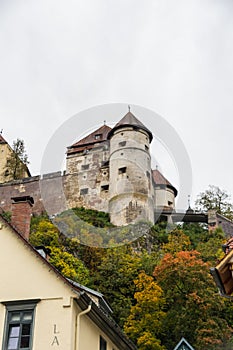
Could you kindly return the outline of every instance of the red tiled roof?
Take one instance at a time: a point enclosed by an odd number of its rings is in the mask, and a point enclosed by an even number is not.
[[[175,193],[175,197],[177,195],[177,191],[175,187],[164,177],[158,169],[154,169],[156,170],[152,170],[152,176],[154,181],[156,185],[162,185],[167,186],[173,189]]]
[[[70,154],[82,151],[85,149],[91,149],[96,143],[100,143],[107,140],[108,133],[112,130],[111,129],[109,126],[105,125],[102,126],[96,130],[79,141],[68,147],[68,149],[67,153]],[[98,137],[99,134],[99,138],[95,138]]]

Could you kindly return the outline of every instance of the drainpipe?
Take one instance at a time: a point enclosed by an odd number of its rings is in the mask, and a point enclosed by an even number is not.
[[[92,303],[91,301],[90,303],[87,308],[88,309],[86,309],[82,311],[77,315],[76,322],[76,350],[80,350],[80,320],[81,316],[85,315],[86,314],[91,311]]]

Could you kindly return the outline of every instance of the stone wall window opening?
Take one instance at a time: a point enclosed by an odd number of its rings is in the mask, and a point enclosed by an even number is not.
[[[99,350],[107,350],[107,343],[105,339],[101,336],[100,337]]]
[[[108,192],[109,190],[109,185],[102,185],[101,188],[101,192]]]
[[[88,170],[89,168],[89,164],[83,164],[81,167],[82,170]]]
[[[80,189],[80,195],[84,195],[88,194],[88,188],[82,188],[84,189]]]
[[[123,147],[126,146],[126,141],[123,141],[119,142],[119,147]]]
[[[127,169],[127,167],[122,167],[118,169],[118,174],[121,175],[126,173]]]
[[[39,300],[35,301],[35,302],[28,304],[24,302],[17,304],[14,302],[4,303],[6,306],[6,317],[4,333],[3,346],[3,350],[18,350],[22,349],[27,350],[32,350],[33,327],[34,321],[34,312],[36,305]]]
[[[172,206],[173,204],[173,202],[172,201],[168,201],[168,206]]]
[[[145,146],[145,149],[148,153],[149,149],[149,148],[146,144]]]

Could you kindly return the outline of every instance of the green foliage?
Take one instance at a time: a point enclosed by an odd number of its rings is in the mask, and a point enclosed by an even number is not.
[[[132,251],[131,247],[125,246],[112,249],[108,249],[103,257],[100,265],[96,267],[96,273],[94,279],[95,287],[99,289],[105,296],[110,303],[114,312],[114,317],[118,323],[122,326],[129,313],[131,307],[133,303],[133,297],[135,290],[134,281],[142,267],[140,256]]]
[[[13,141],[13,145],[12,148],[13,152],[11,152],[7,159],[6,168],[6,173],[9,179],[10,179],[14,180],[23,178],[25,173],[27,170],[27,165],[29,164],[28,157],[27,153],[26,153],[24,141],[20,139],[15,140],[17,141]]]
[[[34,246],[38,246],[42,245],[46,247],[53,247],[53,246],[57,247],[61,246],[61,243],[59,239],[59,232],[58,230],[48,218],[44,216],[40,216],[42,217],[33,217],[31,221],[31,226],[30,239],[29,237],[30,243]]]
[[[206,242],[208,234],[208,229],[207,225],[199,223],[184,223],[181,227],[181,228],[185,235],[186,235],[189,237],[191,244],[191,249],[196,249],[199,242]]]
[[[50,247],[51,251],[49,261],[62,275],[84,285],[89,285],[90,280],[89,279],[89,272],[88,270],[80,260],[76,258],[71,254],[57,247],[53,246],[54,247]]]
[[[12,221],[11,220],[11,212],[7,211],[2,211],[4,212],[1,212],[2,217],[8,222]]]
[[[74,213],[82,220],[96,227],[102,227],[100,228],[107,227],[113,227],[113,226],[110,222],[110,218],[108,213],[103,212],[89,209],[85,209],[84,207],[79,207],[81,208],[73,208]]]
[[[49,262],[62,274],[66,277],[71,279],[82,284],[90,285],[90,279],[88,270],[80,259],[79,259],[73,254],[67,251],[66,250],[66,246],[62,243],[64,243],[64,237],[60,234],[58,230],[50,221],[45,215],[40,217],[36,217],[32,219],[31,226],[30,243],[35,246],[39,246],[42,245],[50,249],[51,251],[49,258]],[[66,243],[70,248],[72,245],[72,240],[65,239]]]
[[[229,301],[220,297],[209,273],[209,265],[214,266],[216,261],[221,257],[222,251],[221,246],[224,240],[224,233],[219,229],[210,232],[201,224],[185,224],[167,229],[167,223],[159,223],[153,226],[148,234],[129,245],[106,249],[81,245],[79,236],[74,236],[75,225],[70,217],[66,215],[66,222],[61,215],[59,220],[70,229],[67,236],[63,236],[59,231],[46,217],[32,218],[30,241],[35,245],[45,245],[51,249],[50,262],[64,275],[80,283],[88,285],[102,292],[114,311],[113,317],[125,330],[128,335],[137,345],[140,350],[157,349],[173,349],[183,335],[193,346],[197,350],[205,349],[212,350],[231,349],[231,328],[233,328],[233,307]],[[105,225],[110,228],[107,214],[80,208],[75,210],[79,215],[81,223],[81,234],[93,234],[92,241],[104,242],[105,236],[98,232]],[[121,235],[127,235],[127,230],[118,229]],[[93,224],[97,224],[96,231],[89,231]],[[154,272],[156,280],[152,277]]]
[[[224,253],[222,249],[222,245],[225,243],[226,239],[225,235],[221,228],[220,227],[216,229],[207,233],[205,237],[205,240],[200,241],[197,245],[197,249],[201,254],[202,260],[208,262],[214,265],[216,264],[216,261],[220,260],[224,257]]]
[[[202,192],[199,194],[195,203],[198,210],[205,211],[212,209],[221,214],[229,218],[229,219],[233,219],[233,204],[231,203],[231,199],[229,194],[224,190],[222,190],[218,187],[216,186],[210,185],[208,189],[206,191]]]

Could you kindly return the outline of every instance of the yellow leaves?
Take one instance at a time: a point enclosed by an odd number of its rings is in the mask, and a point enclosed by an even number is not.
[[[163,243],[162,249],[163,249],[165,253],[169,253],[174,254],[177,252],[185,250],[189,250],[191,246],[191,243],[189,237],[183,233],[183,231],[176,229],[175,228],[168,236],[168,243],[164,244]]]
[[[153,277],[149,276],[142,270],[134,282],[137,291],[135,292],[134,297],[136,301],[136,305],[132,306],[131,309],[130,314],[125,324],[124,331],[133,339],[131,340],[137,341],[138,348],[141,350],[162,350],[165,348],[161,346],[160,341],[157,337],[158,334],[161,330],[162,321],[165,316],[165,314],[162,310],[165,301],[164,301],[162,289],[158,286]]]

